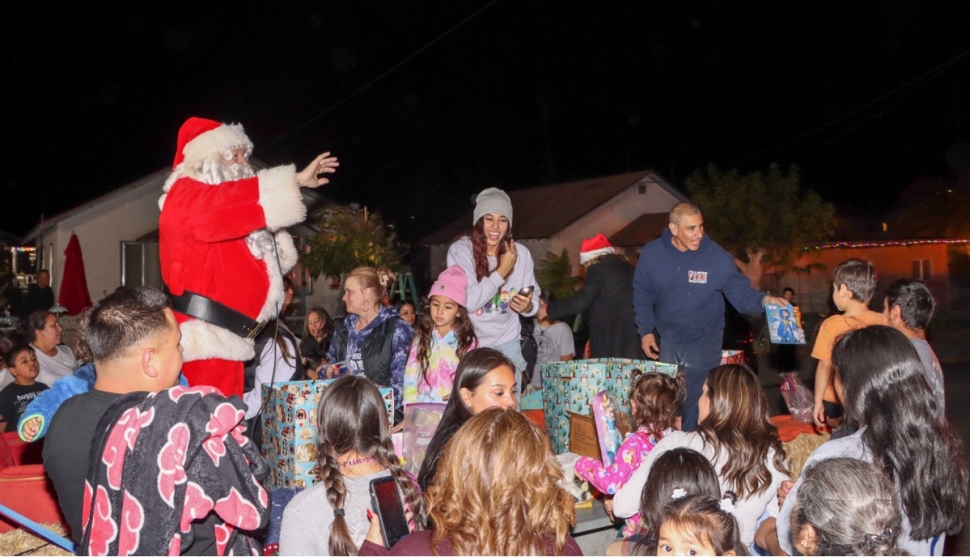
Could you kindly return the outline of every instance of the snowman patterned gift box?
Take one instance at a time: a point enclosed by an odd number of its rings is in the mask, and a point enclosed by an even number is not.
[[[676,365],[650,361],[623,359],[588,359],[546,363],[541,366],[543,406],[547,431],[550,435],[555,455],[569,451],[569,412],[585,415],[591,415],[590,401],[600,391],[609,390],[620,404],[620,411],[629,413],[629,397],[632,371],[637,370],[646,373],[655,371],[675,377],[678,369]]]
[[[319,470],[317,447],[317,410],[323,391],[337,379],[322,381],[288,381],[262,385],[262,399],[266,405],[261,415],[263,430],[262,454],[270,469],[270,475],[267,484],[268,489],[283,488],[303,489],[316,483]],[[392,388],[379,388],[387,410],[389,426],[393,420],[394,405]]]

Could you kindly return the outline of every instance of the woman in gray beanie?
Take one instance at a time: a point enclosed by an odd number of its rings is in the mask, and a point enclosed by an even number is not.
[[[521,388],[521,374],[527,365],[521,353],[519,315],[534,316],[539,306],[532,301],[538,298],[540,290],[534,275],[534,262],[527,248],[513,241],[511,232],[513,217],[511,201],[505,192],[496,188],[487,188],[477,196],[473,217],[473,231],[450,245],[447,254],[447,266],[459,265],[465,272],[468,280],[466,306],[475,329],[479,347],[491,347],[504,353],[516,365],[516,381]],[[518,293],[529,286],[535,290],[524,295]]]

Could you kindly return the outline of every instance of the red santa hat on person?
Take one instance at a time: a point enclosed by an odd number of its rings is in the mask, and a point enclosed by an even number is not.
[[[173,167],[178,167],[181,163],[192,168],[215,153],[231,152],[231,148],[240,147],[247,149],[247,154],[251,154],[253,145],[240,124],[225,124],[212,120],[196,117],[190,117],[181,127],[178,134],[178,142]]]
[[[600,256],[610,254],[614,254],[615,250],[606,237],[602,234],[595,235],[595,237],[583,240],[581,244],[580,259],[580,263],[584,264]]]

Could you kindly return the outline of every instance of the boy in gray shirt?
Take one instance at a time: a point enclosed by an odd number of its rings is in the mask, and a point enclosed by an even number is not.
[[[935,311],[935,301],[927,285],[920,281],[903,279],[895,282],[888,288],[885,300],[884,313],[890,325],[904,334],[914,345],[924,366],[924,372],[929,385],[939,401],[942,413],[945,403],[942,368],[935,353],[926,339],[926,329]]]

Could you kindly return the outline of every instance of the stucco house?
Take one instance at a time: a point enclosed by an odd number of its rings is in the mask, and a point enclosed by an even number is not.
[[[84,260],[87,282],[92,300],[97,300],[122,285],[148,285],[160,287],[157,235],[152,240],[151,235],[158,227],[159,210],[158,201],[164,181],[171,169],[165,168],[110,192],[84,204],[41,222],[24,237],[22,244],[37,246],[38,267],[51,270],[53,291],[59,293],[64,261],[64,251],[72,234],[76,234],[80,242]]]
[[[686,196],[651,169],[576,181],[507,191],[513,206],[513,235],[516,240],[526,246],[537,263],[543,259],[547,252],[560,253],[563,248],[567,248],[572,263],[574,275],[580,275],[579,248],[582,240],[600,233],[611,237],[645,215],[653,215],[652,219],[666,222],[669,211],[676,203],[687,200]],[[429,275],[434,277],[445,268],[447,248],[454,239],[472,228],[472,206],[467,213],[419,242],[430,249]]]

